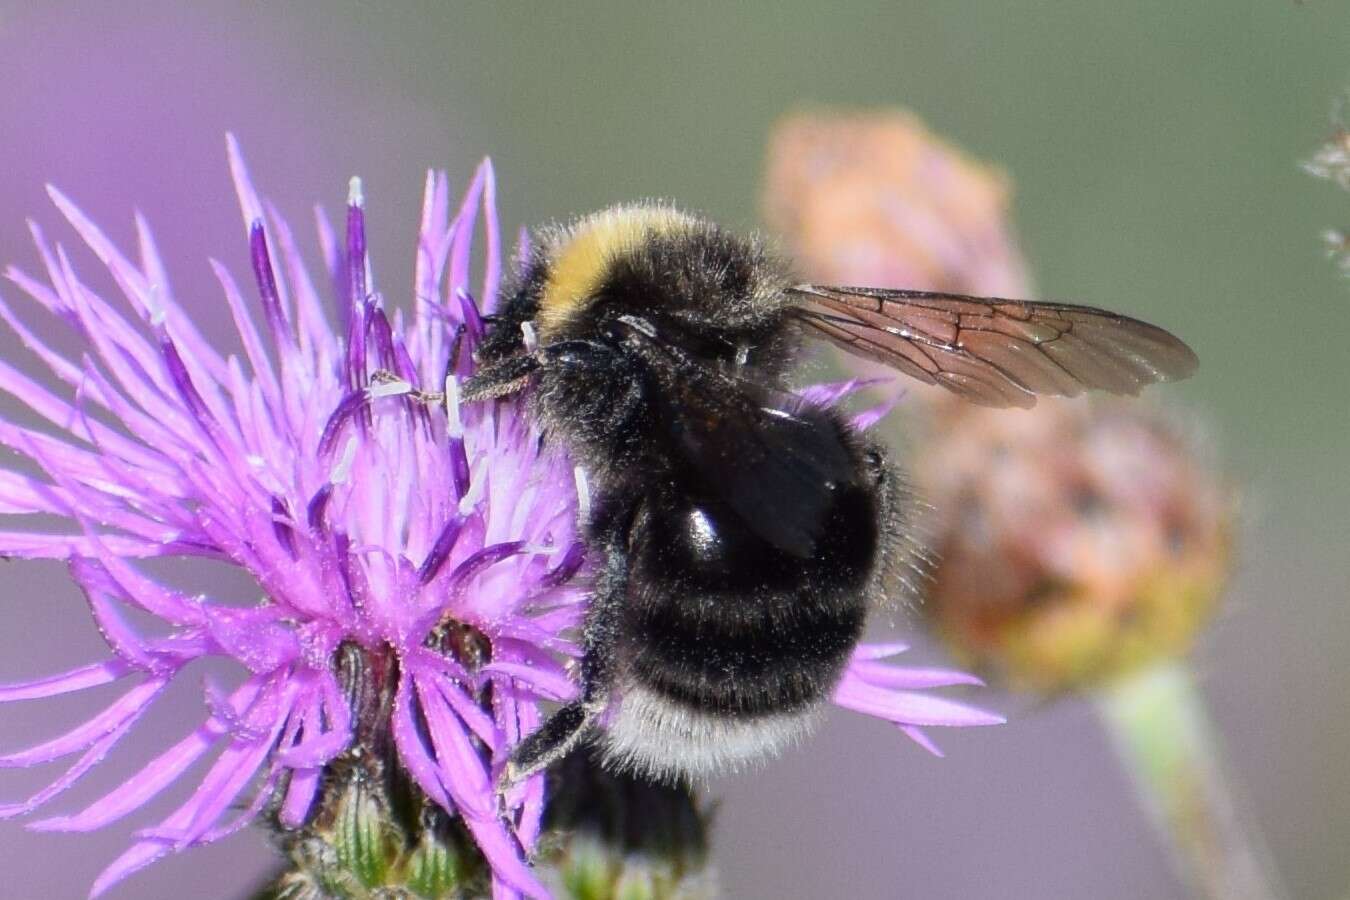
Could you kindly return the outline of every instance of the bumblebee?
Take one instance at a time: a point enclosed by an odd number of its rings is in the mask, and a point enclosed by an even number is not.
[[[542,233],[478,350],[478,370],[460,387],[464,401],[482,401],[525,389],[531,415],[572,454],[593,495],[583,522],[588,549],[601,561],[584,629],[580,698],[558,710],[514,749],[502,778],[507,785],[546,768],[583,740],[595,736],[607,764],[661,780],[704,775],[767,756],[808,732],[862,634],[869,607],[905,578],[909,500],[901,474],[882,447],[854,432],[840,412],[792,392],[790,378],[806,338],[817,338],[983,405],[1030,407],[1039,395],[1075,395],[1088,388],[1132,394],[1150,382],[1185,377],[1197,366],[1193,352],[1170,333],[1144,322],[1089,307],[909,291],[815,286],[795,282],[788,266],[760,243],[664,205],[617,206]]]

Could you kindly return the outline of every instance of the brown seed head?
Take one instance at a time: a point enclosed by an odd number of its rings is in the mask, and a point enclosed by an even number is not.
[[[925,609],[935,629],[957,656],[1015,687],[1048,693],[1091,686],[1161,658],[1185,654],[1212,613],[1228,575],[1235,508],[1234,496],[1165,417],[1138,400],[1042,401],[1031,411],[990,411],[952,402],[931,405],[927,432],[914,459],[918,490],[934,508],[931,540],[939,558]]]
[[[766,222],[783,237],[804,278],[822,283],[925,289],[998,296],[1025,296],[1029,289],[1026,269],[1007,221],[1010,188],[1002,172],[977,162],[929,132],[918,118],[903,110],[867,112],[816,112],[791,115],[780,122],[770,137],[764,202]]]

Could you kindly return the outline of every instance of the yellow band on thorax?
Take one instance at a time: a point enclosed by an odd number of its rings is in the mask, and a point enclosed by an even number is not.
[[[665,233],[695,224],[695,219],[670,207],[654,205],[615,206],[588,216],[569,229],[557,244],[541,296],[536,325],[541,341],[547,343],[592,301],[614,262],[630,253],[652,234]]]

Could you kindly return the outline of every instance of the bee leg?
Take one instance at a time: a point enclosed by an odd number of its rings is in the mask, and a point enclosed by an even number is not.
[[[594,721],[603,708],[588,707],[584,700],[578,700],[559,709],[514,749],[499,779],[498,792],[503,793],[530,776],[546,769],[569,753],[584,739],[590,735]]]
[[[609,647],[596,647],[588,638],[585,656],[582,661],[582,694],[580,698],[556,710],[539,728],[524,739],[514,748],[499,779],[497,792],[502,793],[530,776],[546,769],[567,755],[581,743],[592,735],[598,719],[608,706],[609,692],[606,671],[607,665],[597,666],[594,661],[607,658]]]
[[[610,529],[611,538],[600,541],[606,563],[591,598],[583,635],[584,652],[581,663],[582,697],[557,710],[536,730],[515,747],[499,779],[498,792],[502,793],[526,778],[547,768],[564,757],[593,734],[598,721],[609,705],[613,671],[612,662],[617,641],[619,616],[627,585],[627,557],[616,529]]]

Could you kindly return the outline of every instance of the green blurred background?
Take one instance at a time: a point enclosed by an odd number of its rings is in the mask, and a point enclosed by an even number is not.
[[[442,165],[461,184],[482,153],[495,158],[504,226],[511,228],[642,196],[668,197],[739,227],[755,227],[765,136],[777,116],[805,104],[911,107],[937,131],[1011,174],[1020,236],[1043,295],[1121,309],[1166,324],[1194,344],[1203,362],[1198,378],[1166,392],[1206,424],[1246,495],[1241,565],[1224,617],[1205,638],[1196,666],[1292,894],[1301,898],[1343,898],[1350,887],[1350,737],[1345,700],[1350,664],[1350,285],[1323,257],[1320,230],[1350,223],[1350,197],[1298,168],[1331,130],[1331,103],[1350,82],[1350,5],[1343,0],[1191,2],[1054,2],[555,4],[293,2],[266,6],[0,3],[0,152],[7,157],[0,231],[2,258],[32,262],[21,220],[30,213],[51,224],[39,186],[53,179],[124,239],[129,209],[139,205],[157,225],[181,290],[201,290],[203,318],[225,323],[202,258],[212,252],[242,272],[246,261],[223,166],[222,131],[237,130],[260,183],[300,225],[313,199],[340,204],[348,174],[365,175],[377,272],[389,297],[407,296],[421,172]],[[840,715],[814,742],[761,772],[719,784],[718,856],[728,897],[1172,897],[1180,894],[1085,706],[1070,701],[1038,709],[984,694],[1013,718],[1006,728],[937,735],[950,756],[933,761],[885,727]],[[75,897],[122,839],[30,837],[9,826],[0,832],[0,859],[23,859],[16,882],[51,891],[54,853]],[[182,896],[181,884],[229,885],[267,863],[257,838],[246,836],[136,878],[116,896]],[[42,572],[50,604],[5,599],[17,626],[0,677],[33,674],[36,659],[59,651],[16,636],[44,633],[43,615],[75,615],[79,598],[58,572]]]

